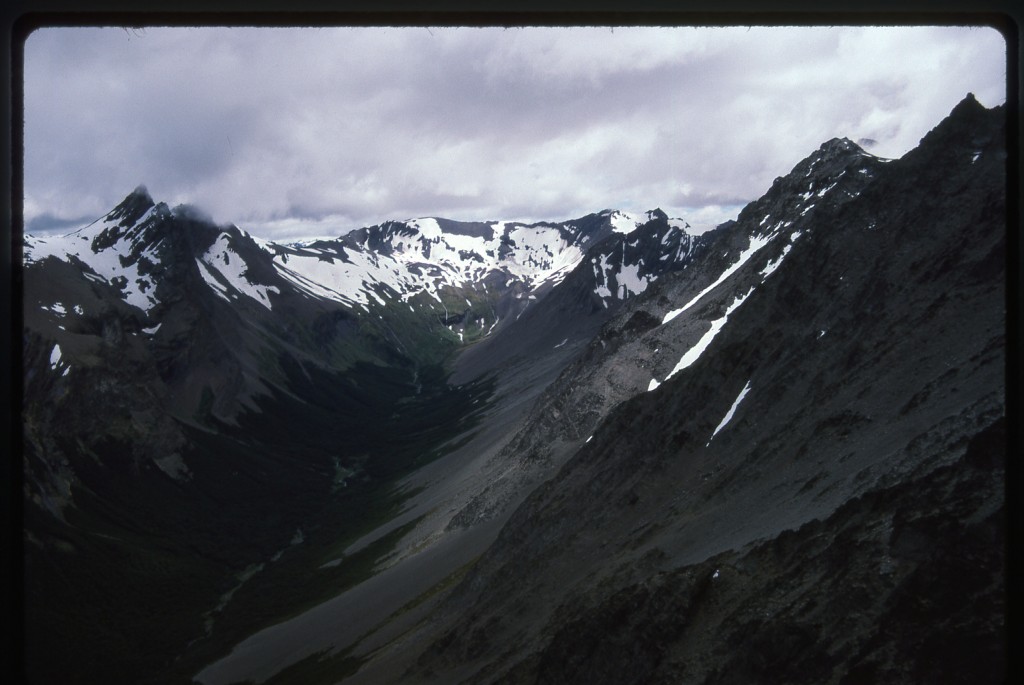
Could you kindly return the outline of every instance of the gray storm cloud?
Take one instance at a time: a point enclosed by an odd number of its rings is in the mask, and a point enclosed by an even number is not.
[[[824,141],[835,136],[874,140],[873,154],[897,157],[915,145],[970,90],[988,107],[1005,101],[1005,42],[995,30],[983,27],[711,28],[337,28],[297,29],[215,28],[43,28],[25,43],[25,220],[32,230],[61,227],[81,217],[100,215],[141,182],[157,200],[198,205],[220,222],[232,222],[264,237],[333,233],[394,218],[438,216],[460,219],[565,219],[611,207],[639,211],[660,206],[672,215],[700,217],[708,226],[728,218]]]

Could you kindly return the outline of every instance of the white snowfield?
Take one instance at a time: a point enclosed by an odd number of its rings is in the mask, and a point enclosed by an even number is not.
[[[149,210],[133,225],[124,230],[119,239],[107,248],[94,252],[92,248],[93,240],[104,231],[117,225],[119,220],[102,220],[62,236],[41,237],[25,236],[24,249],[24,262],[28,264],[53,256],[66,261],[75,256],[106,282],[123,275],[128,281],[121,295],[128,303],[147,311],[157,304],[152,281],[149,277],[140,275],[138,269],[138,261],[129,257],[134,245],[140,237],[141,228],[155,213],[156,207]],[[146,249],[140,256],[158,262],[155,251],[159,247],[159,243]]]
[[[486,275],[496,272],[504,274],[506,287],[519,280],[530,294],[542,286],[559,284],[583,259],[587,240],[571,238],[576,226],[540,223],[531,225],[508,221],[487,221],[490,237],[468,235],[444,230],[436,219],[427,217],[399,222],[400,229],[390,236],[390,255],[346,248],[340,250],[295,246],[293,252],[276,254],[273,262],[279,273],[309,295],[340,300],[352,305],[367,305],[372,297],[382,302],[377,289],[384,286],[406,301],[422,292],[441,303],[439,292],[443,287],[482,288]],[[630,264],[603,255],[600,268],[604,273],[595,292],[603,298],[624,298],[644,291],[653,278],[639,274],[642,263]],[[616,233],[630,233],[654,218],[653,211],[637,216],[618,211],[602,212]],[[685,232],[681,218],[669,221],[673,230]],[[616,275],[617,288],[614,293],[607,287],[611,273]],[[686,246],[681,246],[674,258],[679,258]]]
[[[241,257],[229,248],[230,236],[226,233],[221,233],[217,240],[197,262],[204,280],[224,299],[231,302],[231,290],[249,297],[269,309],[271,308],[268,292],[280,293],[276,286],[269,286],[252,283],[246,276],[248,267]]]
[[[443,231],[435,218],[421,218],[402,222],[407,230],[394,234],[390,239],[391,255],[347,248],[336,251],[308,248],[274,256],[274,264],[279,273],[309,295],[342,301],[352,305],[367,305],[372,298],[383,304],[376,290],[382,286],[394,292],[405,302],[422,292],[441,303],[439,292],[444,286],[478,288],[485,276],[493,272],[507,273],[506,284],[519,280],[532,292],[545,283],[557,284],[582,260],[583,250],[569,240],[553,225],[526,226],[504,222],[489,222],[492,237],[488,238]],[[504,248],[507,253],[499,257],[506,229],[509,242]]]
[[[610,213],[609,218],[614,232],[626,234],[632,233],[637,228],[651,219],[651,212],[647,212],[643,219],[623,211],[615,210]]]

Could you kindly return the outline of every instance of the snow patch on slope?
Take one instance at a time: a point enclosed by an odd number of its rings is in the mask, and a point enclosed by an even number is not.
[[[247,278],[248,267],[244,260],[230,248],[230,234],[222,233],[201,258],[197,259],[203,279],[224,299],[230,301],[229,289],[251,298],[268,309],[272,309],[269,297],[269,292],[280,293],[277,287],[253,283]]]
[[[695,363],[709,346],[713,340],[724,327],[730,314],[740,307],[754,291],[754,286],[746,294],[737,296],[721,318],[712,321],[710,329],[699,339],[695,345],[684,354],[665,380],[669,379],[681,371]]]
[[[608,216],[610,222],[614,233],[630,234],[646,221],[638,219],[636,216],[618,210],[614,210]]]
[[[139,273],[138,262],[144,258],[154,261],[158,260],[155,251],[159,242],[141,253],[137,259],[131,258],[134,239],[138,233],[136,229],[146,223],[155,213],[156,207],[148,209],[132,226],[119,227],[119,219],[103,220],[61,236],[40,237],[24,236],[24,263],[31,264],[52,256],[63,261],[70,261],[73,256],[85,264],[106,283],[114,285],[123,284],[122,297],[130,304],[148,312],[158,302],[154,294],[154,285],[151,279]],[[92,246],[96,238],[107,229],[117,230],[120,234],[117,240],[104,249],[93,251]]]
[[[773,239],[776,234],[772,234],[765,237],[752,237],[748,246],[739,256],[737,261],[724,270],[717,279],[680,308],[670,311],[663,316],[662,324],[667,323],[689,309],[700,301],[703,297],[716,288],[744,265],[756,253]]]
[[[62,303],[58,302],[48,306],[43,304],[41,307],[42,310],[51,312],[57,315],[57,317],[62,318],[66,316],[66,309]]]
[[[751,381],[748,380],[728,411],[714,431],[706,446],[710,445],[711,440],[731,421],[739,405],[747,395],[751,388]]]
[[[617,276],[617,280],[621,291],[621,299],[625,299],[631,295],[636,295],[645,291],[650,282],[655,279],[651,276],[640,277],[639,272],[642,262],[635,265],[623,264]]]
[[[378,285],[384,285],[399,293],[405,292],[401,271],[394,260],[386,256],[354,251],[330,255],[329,259],[321,259],[320,254],[308,252],[279,254],[274,257],[273,265],[281,275],[309,295],[325,299],[339,301],[352,305],[368,305],[371,295],[379,302],[383,301],[371,290]],[[435,289],[426,289],[439,301]]]
[[[770,275],[776,271],[791,250],[794,242],[802,235],[802,231],[797,231],[790,235],[790,241],[783,249],[781,253],[775,260],[771,261],[764,267],[760,273],[762,277],[762,283]]]

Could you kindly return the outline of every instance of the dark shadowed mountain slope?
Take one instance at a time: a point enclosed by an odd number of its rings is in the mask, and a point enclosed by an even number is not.
[[[522,437],[539,448],[575,439],[572,458],[514,512],[495,542],[418,629],[383,647],[351,682],[665,683],[1001,681],[1004,673],[1004,420],[1006,184],[1004,112],[985,109],[968,97],[904,159],[866,167],[874,179],[839,198],[824,193],[812,212],[788,225],[797,201],[782,193],[792,174],[739,215],[737,245],[756,245],[778,219],[782,230],[727,276],[682,273],[633,301],[601,332],[588,364],[581,360],[558,380],[533,418],[535,434]],[[614,407],[597,426],[612,375],[629,400]],[[862,154],[847,142],[835,141],[819,151],[843,159]]]

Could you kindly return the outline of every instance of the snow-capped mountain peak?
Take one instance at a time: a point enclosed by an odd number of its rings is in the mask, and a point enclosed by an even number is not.
[[[27,265],[51,257],[66,261],[76,261],[83,265],[83,276],[91,280],[108,283],[121,290],[122,296],[128,303],[147,311],[158,303],[152,272],[161,258],[162,224],[171,214],[165,203],[154,204],[144,186],[140,186],[116,207],[99,220],[79,229],[60,236],[40,237],[26,236],[24,242],[24,260]]]

